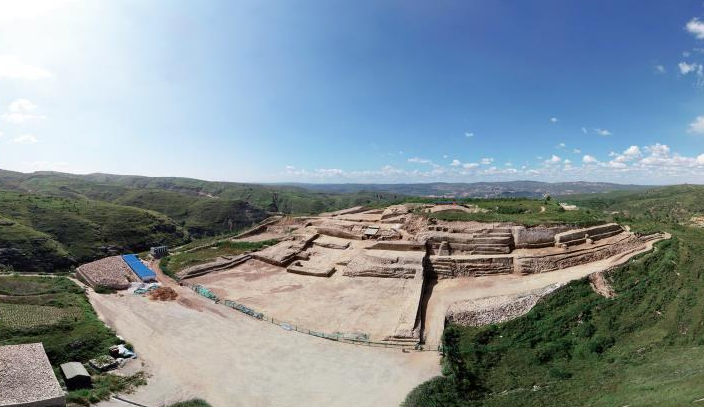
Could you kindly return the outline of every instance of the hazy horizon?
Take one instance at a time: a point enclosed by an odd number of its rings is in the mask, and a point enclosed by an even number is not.
[[[661,1],[597,1],[569,4],[555,0],[524,2],[446,0],[434,5],[396,1],[326,2],[190,1],[176,0],[93,2],[85,0],[32,0],[0,3],[0,168],[23,171],[48,170],[78,173],[97,172],[232,180],[240,182],[371,183],[490,182],[520,179],[552,182],[577,180],[660,185],[704,180],[704,6],[698,0],[679,1],[677,8]]]
[[[51,173],[64,174],[78,176],[103,175],[134,177],[161,178],[183,178],[209,182],[241,183],[248,184],[273,185],[364,185],[402,185],[451,184],[496,183],[494,184],[525,182],[534,182],[551,184],[568,183],[599,183],[621,185],[652,186],[665,186],[685,184],[696,185],[704,185],[704,183],[656,183],[650,184],[622,183],[607,181],[591,181],[578,179],[567,181],[543,181],[532,179],[518,179],[475,181],[436,181],[414,182],[331,182],[320,181],[318,182],[292,181],[264,181],[260,182],[252,181],[245,181],[213,178],[213,179],[188,176],[166,175],[150,175],[138,174],[97,172],[83,173],[76,173],[52,170],[18,171],[0,168],[0,171],[10,171],[17,172],[28,175],[46,173]]]

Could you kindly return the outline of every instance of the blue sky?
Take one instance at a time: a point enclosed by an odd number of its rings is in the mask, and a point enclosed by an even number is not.
[[[481,181],[525,179],[552,181],[588,180],[655,184],[685,182],[704,183],[704,7],[703,1],[531,1],[467,0],[411,1],[147,0],[27,0],[0,4],[0,168],[23,171],[52,170],[81,173],[102,172],[257,182],[378,182]]]

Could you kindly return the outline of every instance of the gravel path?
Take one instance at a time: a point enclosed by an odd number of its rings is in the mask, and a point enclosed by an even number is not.
[[[399,350],[361,347],[333,342],[284,330],[277,326],[250,318],[198,297],[188,289],[176,286],[180,299],[187,299],[187,303],[153,301],[132,294],[100,295],[89,291],[89,298],[102,319],[134,345],[141,360],[146,362],[151,376],[148,384],[125,398],[154,407],[193,397],[204,397],[215,407],[252,406],[398,406],[408,392],[417,385],[440,373],[439,356],[437,352],[418,352],[404,353]],[[122,402],[111,400],[99,406],[123,406]]]

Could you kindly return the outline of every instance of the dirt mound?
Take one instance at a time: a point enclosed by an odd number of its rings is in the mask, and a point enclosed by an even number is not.
[[[150,300],[167,301],[171,301],[177,299],[178,295],[174,289],[170,287],[160,287],[148,293]]]

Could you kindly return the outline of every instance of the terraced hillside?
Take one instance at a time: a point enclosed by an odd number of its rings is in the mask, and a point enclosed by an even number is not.
[[[691,223],[691,218],[701,214],[704,191],[703,186],[677,186],[637,192],[625,192],[570,198],[583,209],[629,225],[636,231],[662,230],[672,233],[673,239],[658,244],[655,252],[644,255],[605,275],[606,280],[616,297],[605,298],[593,289],[588,278],[573,282],[549,296],[524,316],[504,323],[477,328],[450,326],[444,332],[445,353],[443,375],[420,386],[408,396],[405,406],[626,406],[673,406],[690,405],[704,398],[704,298],[704,263],[700,260],[704,247],[704,229]]]

